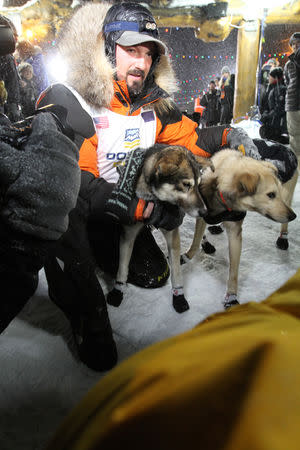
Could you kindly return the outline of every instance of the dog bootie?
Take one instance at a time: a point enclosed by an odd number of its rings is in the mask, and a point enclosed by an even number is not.
[[[176,312],[178,313],[182,313],[188,310],[189,309],[189,305],[187,301],[184,296],[183,289],[182,287],[178,287],[180,288],[175,288],[171,291],[173,291],[173,306]]]
[[[119,307],[123,299],[123,292],[125,285],[124,283],[120,283],[116,282],[115,286],[108,294],[106,299],[108,304],[115,307]]]
[[[286,232],[282,232],[278,238],[276,242],[277,249],[278,248],[282,250],[287,250],[289,246],[288,235],[288,233]]]
[[[203,251],[207,254],[211,254],[215,253],[216,249],[207,239],[205,235],[204,235],[202,239],[201,248],[202,246]]]
[[[215,235],[220,234],[225,230],[223,229],[222,225],[211,225],[213,226],[208,226],[208,229],[210,233]]]
[[[223,304],[224,305],[224,309],[228,309],[229,308],[236,305],[239,305],[239,303],[237,299],[237,295],[235,294],[226,294]]]

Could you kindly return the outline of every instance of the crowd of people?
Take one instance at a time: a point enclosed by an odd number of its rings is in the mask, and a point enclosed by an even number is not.
[[[261,126],[259,131],[262,138],[284,144],[288,144],[291,138],[293,151],[299,156],[299,136],[298,132],[300,103],[299,96],[300,85],[299,78],[300,56],[298,51],[300,44],[300,33],[296,32],[290,37],[289,44],[292,51],[284,67],[280,67],[278,59],[272,58],[267,61],[263,65],[259,73],[258,80],[258,93],[257,102],[259,110]],[[229,68],[226,66],[221,69],[221,76],[214,80],[210,81],[208,91],[203,93],[195,102],[195,112],[193,119],[197,121],[200,126],[207,127],[214,126],[220,124],[230,124],[233,117],[234,87],[235,75],[231,74]]]

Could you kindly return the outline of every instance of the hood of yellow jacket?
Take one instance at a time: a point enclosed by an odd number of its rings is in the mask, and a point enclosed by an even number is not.
[[[91,3],[83,6],[77,10],[64,27],[59,38],[59,51],[67,67],[67,75],[66,82],[78,92],[90,106],[97,108],[110,105],[114,92],[114,87],[113,85],[115,70],[105,53],[104,44],[104,39],[101,31],[104,19],[111,4],[95,4]],[[169,56],[170,55],[162,55],[154,71],[154,80],[157,85],[171,95],[178,90],[176,80]],[[170,108],[170,99],[159,99],[160,108]]]

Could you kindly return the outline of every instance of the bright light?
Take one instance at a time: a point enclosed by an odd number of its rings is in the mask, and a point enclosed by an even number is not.
[[[280,6],[284,6],[284,4],[289,3],[288,1],[280,0],[252,0],[251,3],[247,2],[245,7],[242,9],[242,13],[243,17],[246,21],[249,20],[253,20],[261,18],[263,18],[264,14],[264,11],[267,10],[274,9]]]
[[[67,67],[64,61],[60,55],[59,54],[55,54],[47,59],[46,64],[48,73],[52,81],[58,82],[62,82],[66,80],[67,74]]]
[[[33,37],[33,33],[32,30],[28,29],[27,29],[25,33],[26,33],[27,40],[28,38],[29,40]]]

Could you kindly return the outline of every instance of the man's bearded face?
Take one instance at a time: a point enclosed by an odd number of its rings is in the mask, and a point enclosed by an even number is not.
[[[142,90],[153,61],[153,55],[155,54],[156,46],[153,42],[147,42],[140,45],[131,46],[131,47],[116,45],[116,56],[117,78],[119,81],[124,80],[126,81],[129,93],[132,96],[137,96]]]

